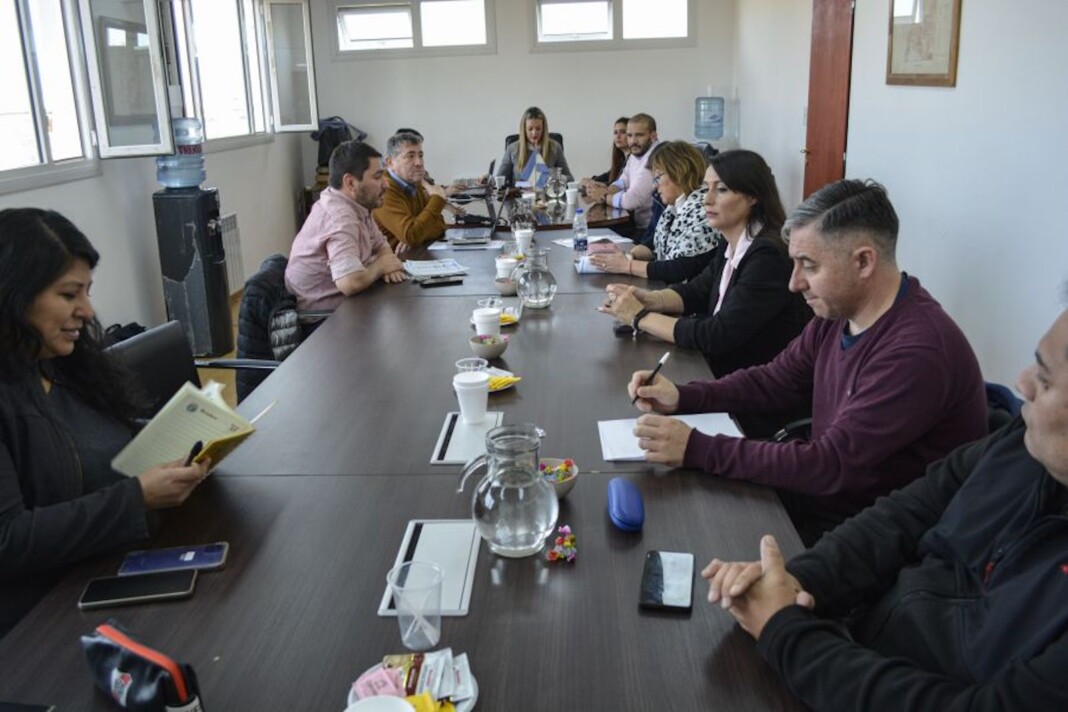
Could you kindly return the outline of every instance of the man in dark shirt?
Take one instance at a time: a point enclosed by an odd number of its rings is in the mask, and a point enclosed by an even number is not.
[[[1068,690],[1063,677],[1068,664],[1068,438],[1068,314],[1066,310],[1039,342],[1034,363],[1020,374],[1016,386],[1026,400],[1021,417],[986,438],[959,449],[929,468],[925,477],[885,498],[822,538],[814,548],[785,563],[773,537],[761,540],[761,562],[711,562],[701,574],[710,581],[709,601],[725,607],[757,641],[757,649],[805,704],[815,710],[1057,710],[1068,709]]]
[[[895,260],[898,219],[882,185],[847,179],[824,187],[804,202],[786,222],[784,230],[794,267],[789,289],[802,293],[817,317],[771,363],[734,372],[719,380],[676,386],[662,376],[646,387],[647,371],[635,373],[628,387],[644,413],[634,431],[649,461],[704,469],[711,474],[775,486],[806,545],[881,496],[918,478],[928,463],[987,433],[984,385],[978,363],[963,333],[915,278],[902,273]],[[666,414],[693,412],[763,413],[789,410],[810,396],[812,404],[812,433],[807,441],[769,442],[702,433]]]

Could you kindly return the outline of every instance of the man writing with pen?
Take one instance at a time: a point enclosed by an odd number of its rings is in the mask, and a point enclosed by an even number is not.
[[[789,289],[802,293],[817,317],[769,364],[737,371],[715,381],[676,386],[661,374],[650,380],[648,371],[635,372],[628,386],[643,414],[634,431],[649,462],[700,468],[711,474],[773,486],[779,490],[784,505],[806,545],[881,496],[919,477],[927,464],[986,433],[985,389],[975,356],[961,331],[915,278],[900,272],[895,259],[898,219],[883,187],[872,182],[845,180],[824,187],[799,206],[783,227],[794,266]],[[807,441],[767,442],[697,432],[669,414],[692,412],[762,412],[785,409],[809,396],[813,405],[812,433]]]

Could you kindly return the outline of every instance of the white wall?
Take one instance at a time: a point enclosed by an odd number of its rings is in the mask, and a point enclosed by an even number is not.
[[[917,275],[962,326],[978,355],[987,379],[1011,383],[1019,369],[1032,361],[1035,344],[1062,308],[1061,284],[1068,276],[1068,139],[1068,93],[1066,87],[1068,3],[1045,0],[1019,0],[1011,3],[963,2],[957,88],[887,86],[885,82],[888,9],[887,0],[857,0],[846,173],[851,177],[873,177],[886,184],[901,219],[899,258],[902,268]]]
[[[644,111],[657,119],[660,138],[693,139],[693,101],[711,86],[714,92],[729,91],[733,81],[735,0],[697,0],[698,45],[690,48],[628,51],[531,52],[532,0],[496,0],[497,53],[493,55],[461,56],[408,59],[336,59],[336,0],[311,0],[319,111],[321,117],[338,114],[370,134],[368,141],[381,151],[395,128],[410,125],[426,136],[427,168],[438,179],[484,174],[491,158],[501,158],[504,136],[517,132],[520,115],[529,105],[536,105],[546,112],[551,130],[564,134],[566,155],[573,172],[583,176],[606,171],[610,159],[611,125],[616,117]],[[315,145],[304,147],[307,165],[315,164]]]
[[[736,72],[740,146],[760,153],[773,170],[784,206],[789,211],[800,202],[803,190],[804,157],[801,151],[806,142],[805,111],[807,103],[812,3],[801,0],[766,0],[762,2],[743,2],[738,7]]]
[[[153,158],[102,160],[102,175],[44,188],[0,196],[0,207],[39,207],[57,210],[73,221],[90,239],[103,257],[94,276],[93,302],[102,323],[137,321],[146,325],[157,325],[166,319],[151,194],[158,189]],[[219,187],[223,212],[236,212],[241,233],[243,260],[247,275],[253,272],[264,257],[276,251],[286,252],[296,231],[295,202],[304,171],[299,136],[279,135],[273,142],[206,155],[207,185]]]
[[[1037,340],[1063,307],[1060,285],[1068,276],[1068,139],[1068,104],[1064,68],[1068,63],[1068,46],[1061,35],[1068,24],[1068,3],[1032,0],[1011,3],[963,2],[957,87],[951,88],[888,86],[885,81],[889,0],[858,0],[855,17],[846,176],[877,179],[886,185],[902,222],[898,253],[901,267],[919,278],[964,329],[989,380],[1012,383],[1019,369],[1030,362]],[[775,170],[788,208],[800,195],[800,175],[792,153],[805,141],[796,102],[806,103],[812,0],[770,0],[762,3],[739,3],[739,85],[742,145],[763,152]]]

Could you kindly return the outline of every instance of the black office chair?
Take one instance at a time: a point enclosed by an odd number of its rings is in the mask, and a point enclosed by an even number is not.
[[[187,338],[180,322],[170,321],[108,347],[106,351],[118,359],[132,374],[136,384],[146,399],[148,408],[147,414],[154,414],[187,382],[191,382],[198,388],[201,384],[197,368],[256,369],[272,369],[277,367],[278,362],[235,359],[218,359],[195,361]]]
[[[288,260],[284,254],[273,254],[261,263],[259,270],[246,281],[239,309],[237,356],[241,359],[281,363],[313,329],[313,325],[329,316],[330,311],[312,311],[298,312],[296,298],[286,290],[284,275]],[[242,370],[237,373],[236,382],[238,401],[242,400],[270,374],[265,370]]]
[[[519,138],[518,134],[511,134],[505,137],[505,149],[507,149],[511,144],[517,142]],[[550,132],[549,137],[559,143],[562,149],[564,144],[562,134],[554,132]]]

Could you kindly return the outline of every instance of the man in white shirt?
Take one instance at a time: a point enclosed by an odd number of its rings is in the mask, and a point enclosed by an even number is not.
[[[602,202],[609,206],[624,209],[632,213],[635,224],[635,232],[640,235],[649,224],[651,217],[654,186],[652,174],[645,168],[650,150],[658,141],[655,119],[647,114],[639,113],[630,118],[627,125],[627,135],[629,155],[622,173],[616,181],[607,187],[592,185],[587,187],[587,196],[593,203]]]

